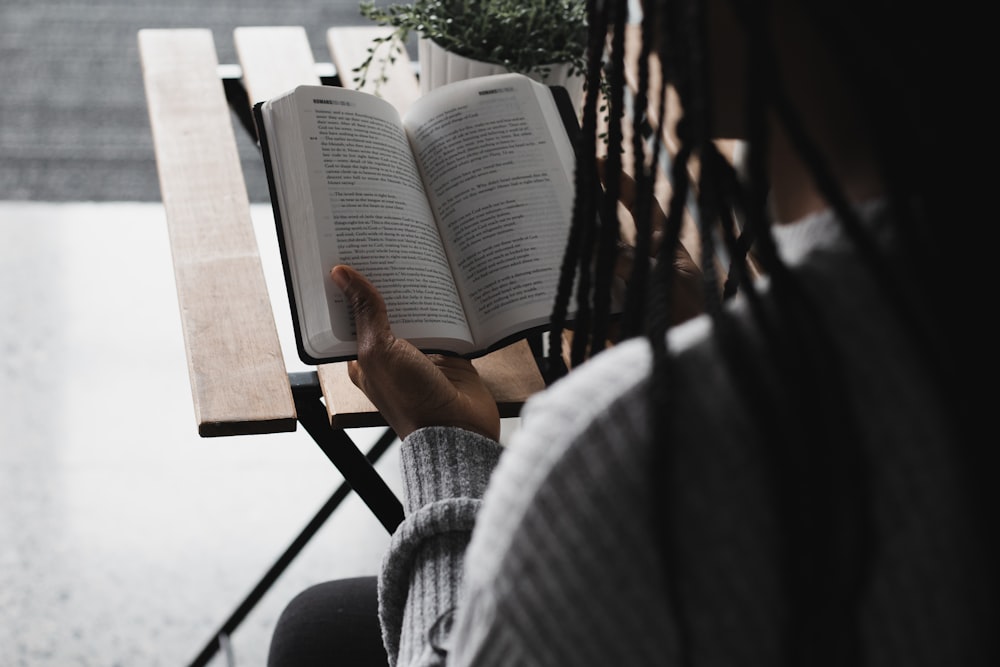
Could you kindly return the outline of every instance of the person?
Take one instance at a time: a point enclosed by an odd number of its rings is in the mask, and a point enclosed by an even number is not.
[[[948,83],[963,66],[961,51],[943,46],[973,8],[875,0],[769,0],[645,0],[642,19],[642,54],[657,53],[663,80],[641,66],[634,107],[678,119],[670,172],[672,191],[660,224],[653,189],[660,144],[624,144],[617,113],[611,113],[606,159],[599,160],[598,75],[606,36],[611,35],[607,74],[613,110],[623,109],[625,1],[590,3],[591,53],[574,214],[550,336],[552,383],[526,403],[514,436],[501,447],[496,406],[470,363],[454,357],[427,356],[394,336],[377,288],[348,266],[330,273],[354,308],[361,352],[350,373],[400,436],[406,517],[393,537],[378,579],[378,618],[383,644],[374,660],[403,665],[997,665],[997,553],[988,537],[996,528],[996,448],[989,433],[987,349],[976,338],[985,296],[964,260],[986,210],[986,193],[960,189],[961,131],[969,93]],[[629,204],[638,233],[621,319],[609,315],[608,286],[621,262],[617,224],[600,222],[619,198]],[[700,314],[686,310],[680,231],[687,210],[700,229]],[[739,170],[718,151],[720,137],[746,142]],[[565,320],[571,293],[581,309],[572,322]],[[676,108],[664,102],[665,83],[678,95]],[[569,326],[573,341],[568,351],[559,342]],[[622,147],[639,155],[629,167]]]

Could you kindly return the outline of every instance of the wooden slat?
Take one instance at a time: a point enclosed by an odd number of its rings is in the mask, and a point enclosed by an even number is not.
[[[316,73],[314,57],[305,30],[300,27],[255,27],[234,29],[234,40],[243,75],[243,81],[251,104],[268,99],[302,84],[319,84],[320,80]],[[355,386],[348,376],[346,363],[320,365],[317,370],[332,426],[339,428],[384,425],[385,421],[363,392]]]
[[[251,104],[274,97],[301,84],[319,84],[320,80],[316,73],[316,65],[305,29],[300,27],[257,27],[253,28],[237,28],[233,33],[237,56],[243,71],[243,83]],[[363,392],[354,385],[347,373],[347,363],[322,364],[317,369],[331,424],[338,428],[384,425],[385,421]]]
[[[661,68],[658,57],[653,53],[649,61],[649,82],[647,115],[652,126],[661,126],[664,144],[671,155],[677,152],[679,144],[675,129],[676,121],[681,107],[675,90],[669,88],[667,102],[667,122],[660,124],[658,116],[658,102],[660,94]],[[641,27],[637,24],[629,24],[626,28],[626,44],[625,55],[627,84],[634,93],[638,88],[638,68],[641,51]],[[736,140],[717,140],[716,144],[723,155],[732,160],[736,144]]]
[[[241,27],[234,30],[234,43],[243,74],[243,84],[247,91],[251,106],[256,102],[266,100],[283,93],[300,84],[320,84],[312,52],[305,29],[301,26],[285,26],[281,27]]]
[[[501,417],[512,417],[517,415],[527,398],[545,387],[544,381],[538,368],[529,344],[526,340],[521,340],[506,347],[474,360],[472,362],[495,398]]]
[[[496,399],[502,417],[515,417],[528,397],[545,387],[528,342],[523,340],[473,361],[477,369]],[[372,413],[373,408],[367,398],[358,390],[348,391],[343,384],[350,381],[346,369],[339,365],[320,367],[320,379],[333,425],[342,427],[369,426],[383,423],[380,416]],[[371,40],[387,32],[389,28],[365,26],[329,29],[327,37],[332,60],[345,87],[356,88],[352,71],[366,56]],[[391,102],[403,113],[419,95],[419,87],[409,57],[404,53],[392,67],[388,81],[378,93]]]
[[[243,75],[243,81],[251,104],[268,99],[302,84],[320,84],[307,34],[303,27],[255,27],[251,28],[237,28],[234,32],[234,40]],[[346,363],[320,365],[317,370],[332,426],[340,428],[381,425],[385,423],[378,411],[361,390],[357,388],[349,378]]]
[[[327,45],[342,85],[349,88],[356,89],[354,69],[358,67],[367,56],[367,52],[375,39],[391,33],[392,28],[385,26],[360,26],[354,27],[330,28],[327,33]],[[411,60],[404,50],[388,68],[386,72],[388,79],[385,83],[377,84],[375,80],[378,69],[377,65],[372,68],[371,75],[362,90],[377,94],[390,102],[403,114],[420,94],[419,84],[415,76]]]
[[[661,124],[658,109],[660,93],[661,67],[658,57],[654,52],[649,59],[649,81],[647,115],[651,126],[659,128],[666,149],[671,158],[677,153],[679,142],[676,133],[676,124],[680,111],[680,103],[675,90],[667,89],[666,118]],[[638,70],[641,51],[641,28],[637,23],[626,26],[626,41],[625,56],[627,85],[633,93],[638,89]],[[701,240],[695,222],[689,213],[685,212],[681,232],[681,241],[697,263],[701,264]],[[714,142],[722,155],[733,163],[739,141],[718,139]],[[666,179],[662,179],[662,187],[658,188],[657,195],[662,204],[667,202],[671,191]],[[699,165],[696,159],[692,158],[688,169],[692,185],[698,182]],[[721,281],[729,269],[719,261],[716,269]],[[758,274],[758,268],[751,255],[747,264],[751,274]]]
[[[501,417],[516,417],[528,397],[544,388],[544,383],[527,342],[523,340],[472,361],[474,365],[494,397]],[[385,425],[385,421],[365,395],[354,386],[348,375],[347,363],[321,365],[318,369],[321,386],[333,427],[345,428],[370,427]]]
[[[667,94],[666,108],[668,116],[666,123],[660,123],[658,115],[661,76],[659,59],[654,54],[649,61],[649,82],[646,114],[651,126],[660,128],[664,148],[671,158],[676,154],[679,144],[675,131],[676,115],[679,110],[679,103],[676,93],[673,89],[668,89]],[[634,96],[638,88],[638,71],[641,52],[641,30],[639,24],[630,24],[626,26],[625,71],[626,84]],[[685,211],[680,234],[680,240],[696,262],[700,264],[700,238],[694,221],[689,214]],[[668,176],[661,171],[657,184],[656,196],[664,210],[668,210],[668,204],[672,191]],[[627,146],[627,151],[631,161],[631,146]]]
[[[202,437],[295,430],[296,414],[252,225],[249,204],[229,110],[218,74],[215,47],[210,30],[156,30],[139,30],[138,40],[162,196],[167,219],[181,318],[198,429]]]

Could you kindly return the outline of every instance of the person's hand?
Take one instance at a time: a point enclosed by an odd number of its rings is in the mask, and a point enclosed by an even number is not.
[[[415,430],[430,426],[457,426],[499,440],[500,426],[499,415],[494,398],[469,360],[441,355],[426,355],[405,340],[396,338],[391,331],[384,301],[378,291],[364,276],[349,267],[341,265],[332,270],[331,277],[347,298],[354,315],[359,347],[358,361],[349,362],[349,374],[352,380],[368,397],[379,410],[399,438],[404,438]]]
[[[675,274],[673,282],[672,324],[678,324],[703,312],[702,272],[684,245],[679,242],[673,260],[673,267]],[[649,254],[650,258],[655,258],[659,251],[663,238],[666,221],[666,215],[660,206],[658,201],[654,196],[650,212],[652,233]],[[630,278],[635,258],[635,248],[624,241],[620,240],[615,269],[615,274],[627,283]],[[634,218],[636,214],[636,183],[630,175],[622,172],[619,182],[619,201]],[[602,183],[606,184],[605,159],[598,159],[598,173]]]

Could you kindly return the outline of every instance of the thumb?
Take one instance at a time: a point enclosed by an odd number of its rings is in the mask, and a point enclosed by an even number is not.
[[[331,278],[344,294],[354,316],[358,339],[359,348],[367,347],[375,343],[377,339],[385,335],[391,335],[386,307],[383,299],[375,286],[360,273],[346,265],[338,265],[331,270]]]

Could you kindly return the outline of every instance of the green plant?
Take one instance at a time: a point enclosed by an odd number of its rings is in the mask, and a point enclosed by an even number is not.
[[[469,58],[501,65],[514,72],[546,72],[546,65],[569,63],[572,73],[584,73],[587,32],[585,0],[414,0],[408,3],[377,7],[373,0],[362,0],[360,7],[361,14],[381,25],[394,27],[393,31],[385,37],[376,40],[362,64],[354,70],[354,80],[360,87],[373,75],[372,68],[378,63],[379,69],[373,78],[376,88],[386,81],[387,66],[401,53],[411,32],[431,39],[445,49]]]

